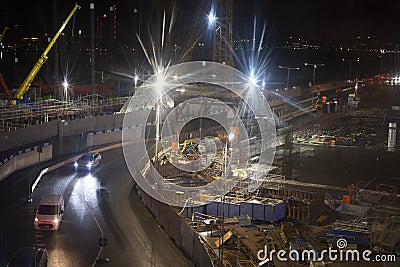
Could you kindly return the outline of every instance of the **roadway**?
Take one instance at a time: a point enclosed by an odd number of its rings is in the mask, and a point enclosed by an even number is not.
[[[49,259],[49,266],[67,267],[100,266],[194,266],[190,260],[185,257],[164,232],[140,200],[136,192],[134,183],[126,166],[121,148],[101,153],[103,158],[99,166],[90,173],[84,172],[75,172],[73,166],[68,166],[58,169],[43,176],[32,195],[33,203],[27,203],[28,181],[32,176],[32,169],[18,172],[7,179],[0,184],[0,266],[5,266],[7,260],[18,247],[29,246],[45,247],[48,251]],[[35,231],[33,225],[35,210],[42,195],[50,193],[60,193],[64,195],[65,203],[65,214],[58,231]],[[96,241],[103,235],[107,238],[108,244],[101,253]],[[109,258],[110,262],[95,261],[98,257],[103,258]]]

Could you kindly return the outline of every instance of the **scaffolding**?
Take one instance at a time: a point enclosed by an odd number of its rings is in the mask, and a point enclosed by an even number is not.
[[[381,253],[395,253],[395,247],[400,241],[400,217],[386,217],[388,218],[383,218],[376,221],[372,224],[370,234],[370,247],[377,251]]]
[[[119,111],[122,106],[128,99],[128,97],[108,98],[103,98],[99,96],[95,97],[96,101],[92,101],[92,96],[85,96],[69,101],[62,101],[55,99],[49,99],[36,102],[33,104],[25,105],[7,106],[0,108],[0,132],[7,132],[15,130],[19,128],[24,128],[58,119],[77,119],[102,115],[109,114]]]
[[[371,202],[377,202],[386,197],[389,201],[394,202],[397,197],[397,193],[396,186],[393,186],[380,183],[376,183],[361,181],[357,181],[356,185],[352,184],[349,188],[349,195],[354,199],[366,201]]]

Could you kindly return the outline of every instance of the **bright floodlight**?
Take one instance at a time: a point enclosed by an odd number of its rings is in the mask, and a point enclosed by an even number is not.
[[[133,81],[135,85],[135,87],[137,87],[137,83],[139,80],[139,75],[138,77],[136,73],[134,78],[133,76]]]
[[[213,12],[212,10],[208,15],[208,21],[209,25],[213,25],[215,23],[216,19],[216,17],[214,13]]]
[[[250,78],[249,76],[249,81],[252,85],[256,85],[257,84],[257,80],[253,77],[255,76],[251,76]]]
[[[248,78],[250,84],[254,86],[256,86],[258,81],[257,80],[255,76],[254,77],[254,73],[252,70]]]
[[[64,89],[66,90],[67,89],[69,85],[67,81],[64,81],[63,84]]]
[[[161,70],[162,71],[158,71],[158,73],[156,75],[155,88],[160,92],[161,92],[166,84],[166,79],[165,79],[163,71]]]

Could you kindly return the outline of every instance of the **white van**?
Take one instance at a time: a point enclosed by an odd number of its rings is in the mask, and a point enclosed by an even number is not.
[[[34,226],[36,230],[58,230],[61,221],[63,217],[64,211],[64,200],[62,195],[58,194],[47,195],[43,196],[38,207],[34,221]]]

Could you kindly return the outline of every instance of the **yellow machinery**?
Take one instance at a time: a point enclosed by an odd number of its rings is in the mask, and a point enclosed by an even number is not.
[[[0,36],[0,44],[2,40],[3,39],[6,32],[9,28],[10,27],[5,26],[1,35]]]
[[[77,3],[75,6],[68,16],[47,47],[43,53],[35,64],[30,72],[21,85],[18,91],[15,93],[14,98],[13,104],[16,104],[16,100],[22,100],[24,95],[29,88],[30,85],[33,80],[41,68],[48,58],[47,55],[64,29],[67,24],[77,10],[81,8],[80,7]]]

